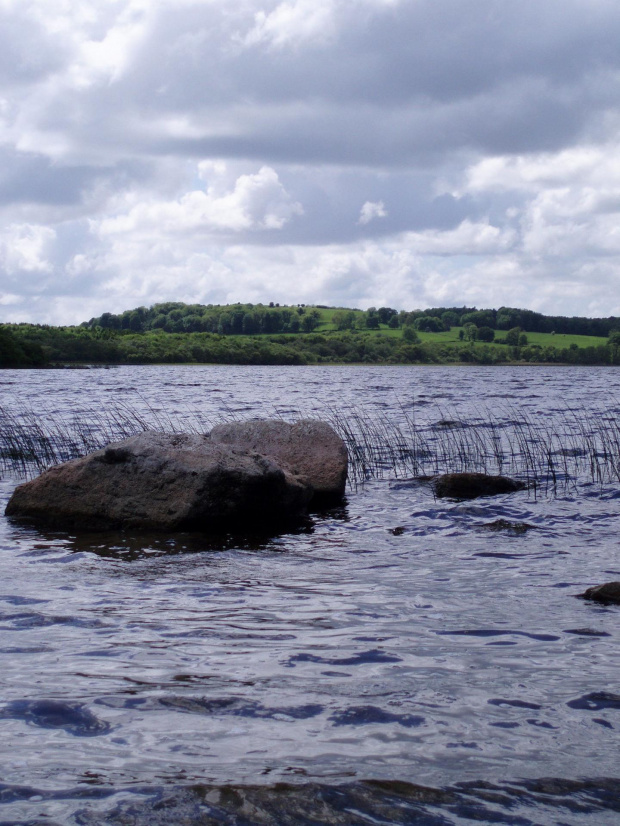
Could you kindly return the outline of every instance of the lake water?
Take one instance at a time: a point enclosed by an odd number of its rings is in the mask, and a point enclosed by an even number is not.
[[[201,536],[77,535],[43,532],[0,519],[0,711],[1,733],[0,824],[430,824],[617,824],[620,820],[620,610],[574,598],[589,586],[620,578],[620,483],[582,473],[575,483],[466,502],[436,500],[430,489],[377,464],[383,476],[350,487],[344,507],[314,515],[293,534],[214,541]],[[422,431],[436,434],[439,422],[505,423],[519,414],[555,433],[566,426],[567,412],[588,427],[618,418],[620,375],[618,368],[276,367],[147,366],[104,370],[0,371],[0,404],[9,412],[31,411],[44,422],[94,421],[121,409],[194,427],[223,418],[336,414],[362,417],[376,428],[413,412]],[[19,479],[6,471],[0,482],[1,512]]]

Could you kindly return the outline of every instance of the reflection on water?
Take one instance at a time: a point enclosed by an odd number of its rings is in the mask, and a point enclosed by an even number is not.
[[[348,491],[346,507],[313,515],[293,532],[261,537],[52,533],[0,521],[0,662],[3,784],[0,788],[0,823],[108,824],[207,823],[401,823],[616,824],[620,808],[618,608],[575,599],[590,585],[620,578],[618,487],[584,481],[555,497],[520,493],[462,503],[435,499],[428,485],[384,479]],[[147,367],[91,371],[3,371],[2,403],[64,417],[102,412],[120,403],[178,418],[213,420],[241,407],[245,417],[289,410],[318,414],[321,409],[388,411],[415,404],[430,423],[470,420],[496,396],[552,423],[555,411],[616,407],[620,371],[600,368],[303,368]],[[18,480],[6,476],[0,483],[2,508]]]

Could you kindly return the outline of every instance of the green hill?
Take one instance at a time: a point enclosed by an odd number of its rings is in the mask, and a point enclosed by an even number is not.
[[[207,305],[166,302],[119,313],[105,313],[78,326],[58,327],[46,325],[12,324],[0,325],[0,366],[34,366],[57,363],[209,363],[268,364],[365,363],[381,364],[424,363],[477,363],[481,364],[524,363],[614,364],[620,359],[620,317],[599,318],[547,316],[527,310],[504,308],[484,310],[468,307],[405,311],[387,307],[363,310],[322,306],[261,304]]]

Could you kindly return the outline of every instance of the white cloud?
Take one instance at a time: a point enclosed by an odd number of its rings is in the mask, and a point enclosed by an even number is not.
[[[93,222],[93,229],[102,236],[124,233],[136,233],[141,235],[152,233],[163,235],[225,231],[235,232],[265,230],[279,230],[295,216],[303,214],[303,207],[291,198],[282,185],[277,174],[271,167],[263,166],[257,173],[239,175],[231,192],[222,193],[218,183],[207,187],[206,191],[193,190],[173,201],[141,201],[123,214]],[[201,177],[209,173],[209,165],[203,164],[198,168]],[[221,175],[225,170],[225,165],[210,168]]]
[[[522,203],[519,208],[509,207],[507,217],[517,223],[522,254],[540,261],[561,258],[575,262],[584,262],[589,258],[620,256],[620,147],[616,144],[601,146],[582,146],[560,152],[487,158],[467,169],[461,195],[491,196],[517,193]]]
[[[345,32],[351,18],[365,21],[385,9],[393,9],[401,4],[404,0],[287,0],[281,2],[271,11],[259,10],[254,15],[254,26],[244,35],[236,35],[237,39],[247,46],[265,43],[274,47],[325,46],[329,45]]]
[[[536,153],[529,155],[508,155],[485,158],[467,169],[465,185],[460,189],[460,193],[501,192],[519,190],[536,193],[543,187],[592,186],[607,188],[611,185],[620,186],[620,145],[613,143],[606,145],[577,147],[554,153]]]
[[[407,234],[405,238],[408,246],[418,254],[447,256],[482,255],[497,254],[508,250],[513,247],[517,239],[517,235],[515,231],[509,228],[501,229],[486,222],[473,223],[469,220],[465,220],[456,229],[443,231],[433,230]]]
[[[296,0],[296,2],[282,2],[270,13],[260,10],[254,14],[254,27],[241,39],[245,46],[251,46],[262,43],[267,43],[275,47],[293,46],[314,43],[327,43],[335,34],[336,30],[334,16],[335,4],[334,0]]]
[[[386,209],[383,201],[374,202],[366,201],[361,208],[358,224],[365,225],[377,218],[387,217],[388,213]]]
[[[48,227],[23,224],[8,225],[4,230],[0,231],[0,268],[10,275],[22,272],[52,272],[52,265],[47,257],[50,245],[57,238],[54,230]]]

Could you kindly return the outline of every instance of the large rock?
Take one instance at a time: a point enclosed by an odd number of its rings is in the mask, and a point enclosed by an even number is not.
[[[620,604],[620,581],[613,581],[611,582],[589,588],[585,592],[579,596],[585,599],[596,601],[605,604]]]
[[[433,488],[437,497],[442,498],[471,499],[483,496],[490,496],[519,491],[526,487],[525,483],[503,476],[480,473],[465,473],[442,474],[433,479]]]
[[[285,519],[302,511],[312,496],[312,486],[269,458],[199,435],[180,435],[145,432],[89,455],[54,467],[16,489],[6,508],[7,516],[32,518],[53,527],[98,530],[121,528],[167,530],[201,529],[206,531],[233,527],[236,531]]]
[[[289,468],[293,473],[306,481],[314,490],[314,501],[325,502],[343,497],[347,477],[348,459],[346,447],[343,441],[329,424],[314,420],[301,420],[293,424],[278,420],[253,420],[217,425],[210,433],[211,440],[215,443],[230,445],[240,449],[258,452]]]

